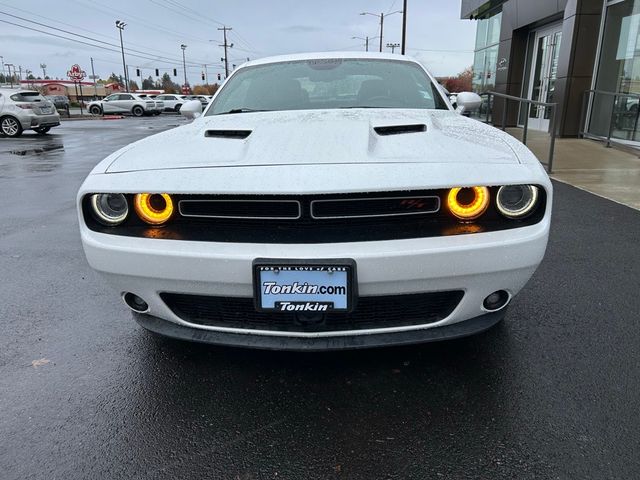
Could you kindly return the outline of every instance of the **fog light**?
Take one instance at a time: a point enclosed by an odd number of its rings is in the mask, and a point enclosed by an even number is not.
[[[126,197],[122,194],[109,193],[107,194],[96,194],[92,195],[90,200],[94,216],[101,224],[108,226],[115,226],[125,221],[129,211],[128,203]]]
[[[462,220],[472,220],[476,219],[485,213],[489,205],[490,194],[487,187],[473,187],[469,188],[454,188],[450,190],[446,200],[450,211],[453,215]]]
[[[151,225],[161,225],[167,222],[173,214],[174,210],[173,202],[169,194],[152,194],[144,193],[135,195],[134,204],[136,212],[143,221]]]
[[[483,303],[484,308],[489,311],[496,311],[501,309],[506,306],[510,299],[508,292],[501,290],[493,293],[486,297]]]

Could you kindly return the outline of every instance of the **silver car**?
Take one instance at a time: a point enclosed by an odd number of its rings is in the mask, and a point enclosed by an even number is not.
[[[32,129],[39,134],[46,134],[52,127],[60,125],[60,117],[53,103],[45,98],[38,91],[7,89],[0,89],[0,132],[4,135],[10,137],[17,137],[21,135],[24,130]]]

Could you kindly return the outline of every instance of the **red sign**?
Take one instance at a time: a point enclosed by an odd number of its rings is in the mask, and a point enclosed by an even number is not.
[[[81,81],[86,77],[86,73],[81,68],[78,64],[74,64],[71,68],[67,73],[67,75],[71,80],[76,81]]]
[[[189,85],[187,84],[186,84],[182,86],[182,93],[183,95],[187,95],[191,94],[191,89]]]

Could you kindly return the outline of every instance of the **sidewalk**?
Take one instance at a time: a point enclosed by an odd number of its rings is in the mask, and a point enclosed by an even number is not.
[[[640,210],[640,150],[637,154],[615,148],[606,148],[603,143],[591,140],[570,138],[558,138],[556,142],[555,155],[551,177],[556,180],[572,185],[603,197],[631,207]],[[548,134],[529,130],[527,146],[544,162],[548,160],[549,142],[550,138]],[[509,133],[517,138],[521,138],[522,129],[508,129]]]

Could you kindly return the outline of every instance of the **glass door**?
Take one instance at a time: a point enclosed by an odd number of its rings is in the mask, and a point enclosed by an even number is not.
[[[547,103],[553,103],[555,95],[555,89],[557,78],[559,54],[562,35],[562,24],[536,32],[535,41],[532,59],[531,78],[529,84],[529,99]],[[548,131],[552,112],[550,108],[534,105],[529,105],[529,128],[537,130]]]

